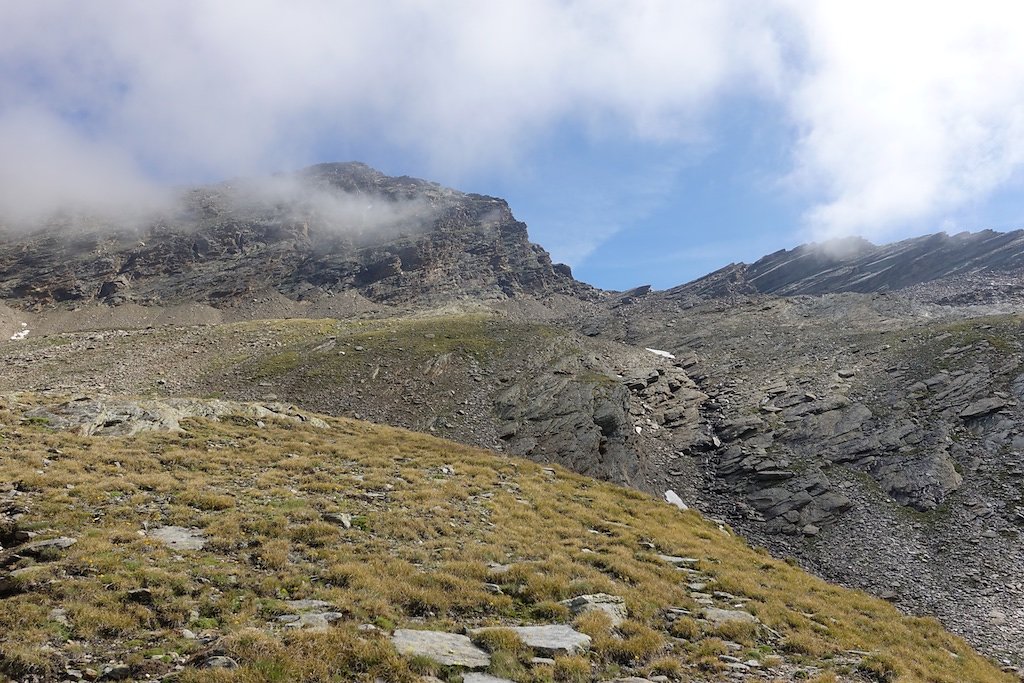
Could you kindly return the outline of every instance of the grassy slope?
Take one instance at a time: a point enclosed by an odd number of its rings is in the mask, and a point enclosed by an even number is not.
[[[183,626],[217,637],[213,645],[243,665],[232,673],[186,668],[180,680],[283,681],[408,680],[433,669],[423,661],[405,661],[393,652],[384,633],[393,626],[411,625],[453,630],[466,626],[571,621],[558,600],[585,593],[605,592],[625,597],[631,616],[617,638],[600,619],[584,618],[576,624],[596,638],[587,662],[569,657],[552,667],[523,668],[511,651],[494,657],[493,671],[525,680],[583,680],[627,672],[663,672],[685,680],[716,675],[727,638],[744,644],[741,656],[805,666],[824,682],[832,673],[882,680],[995,681],[1009,680],[933,620],[901,617],[888,603],[827,584],[751,548],[691,511],[684,513],[637,492],[420,435],[334,418],[328,431],[276,422],[260,428],[248,420],[189,423],[187,433],[87,439],[24,423],[11,407],[0,411],[0,481],[14,483],[31,510],[22,521],[46,536],[76,536],[79,542],[29,575],[35,589],[0,601],[0,673],[61,675],[61,652],[129,662],[139,675],[169,671],[170,652],[202,654],[200,642],[181,638]],[[656,552],[700,558],[699,568],[717,582],[711,587],[751,599],[748,607],[771,629],[730,629],[718,633],[687,618],[670,627],[663,610],[675,606],[696,610],[682,573],[655,558]],[[267,625],[295,597],[332,601],[347,617],[327,633],[282,633]],[[145,523],[203,527],[210,544],[202,551],[174,552],[139,534]],[[324,511],[352,514],[352,530],[324,522]],[[141,586],[152,589],[153,605],[134,604],[126,593]],[[850,649],[872,652],[857,666],[843,653]],[[489,562],[514,565],[507,574],[494,575]],[[54,607],[66,610],[67,624],[53,620]],[[382,627],[378,634],[357,631],[366,622]],[[487,591],[488,581],[503,585],[501,595]]]

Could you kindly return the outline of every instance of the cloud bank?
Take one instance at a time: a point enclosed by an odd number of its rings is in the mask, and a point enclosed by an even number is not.
[[[782,0],[752,3],[735,0],[494,0],[397,0],[375,3],[316,0],[153,0],[148,2],[55,0],[43,3],[3,3],[0,11],[0,213],[32,215],[66,203],[103,205],[146,197],[155,185],[254,174],[321,161],[316,152],[336,141],[373,139],[451,173],[514,166],[561,127],[570,126],[595,138],[629,139],[679,148],[714,136],[714,114],[734,97],[753,98],[784,112],[791,127],[790,166],[777,170],[786,190],[805,197],[807,225],[817,237],[857,233],[876,236],[916,221],[938,220],[1016,180],[1024,156],[1024,11],[1008,1],[967,5],[951,2],[847,3]]]
[[[1024,7],[1017,3],[904,2],[886,3],[874,1],[854,3],[795,3],[790,7],[806,49],[803,62],[793,65],[795,89],[787,99],[788,109],[800,132],[794,150],[793,178],[818,191],[819,201],[808,211],[808,223],[825,237],[852,234],[884,235],[888,228],[921,220],[938,219],[964,205],[981,200],[1019,174],[1024,155]]]

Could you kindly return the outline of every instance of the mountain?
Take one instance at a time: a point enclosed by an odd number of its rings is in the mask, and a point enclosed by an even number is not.
[[[268,179],[242,180],[185,191],[166,206],[126,225],[110,218],[66,216],[41,225],[7,231],[0,252],[0,298],[21,309],[42,310],[49,306],[78,306],[94,302],[113,304],[132,302],[147,306],[201,303],[227,308],[253,296],[281,295],[297,302],[345,291],[379,304],[434,303],[460,297],[487,299],[554,293],[585,295],[587,288],[574,280],[567,266],[554,264],[544,250],[528,241],[526,225],[516,220],[503,199],[465,194],[417,179],[388,177],[360,163],[322,165]]]
[[[933,620],[906,617],[881,600],[824,582],[748,546],[722,525],[647,496],[567,472],[392,428],[311,414],[285,405],[192,400],[61,400],[27,395],[3,401],[0,518],[0,675],[13,680],[335,681],[415,681],[427,676],[481,680],[553,681],[580,681],[648,675],[695,681],[726,675],[758,679],[877,681],[903,677],[944,683],[1009,681],[1008,677]]]
[[[577,281],[535,244],[502,200],[465,194],[421,180],[385,176],[360,164],[326,164],[295,173],[186,190],[173,202],[139,220],[69,216],[13,231],[0,243],[0,339],[0,393],[35,392],[43,404],[79,396],[83,406],[135,400],[285,403],[297,409],[403,427],[585,474],[661,497],[668,491],[773,553],[836,582],[884,597],[908,615],[930,615],[1009,668],[1024,661],[1024,586],[1022,477],[1024,349],[1018,340],[1024,317],[1015,259],[1017,234],[937,235],[879,247],[861,240],[801,247],[730,267],[669,291],[604,292]],[[121,408],[70,425],[88,434],[118,425],[140,410]],[[41,424],[62,426],[65,416],[37,414]]]
[[[1024,231],[1020,230],[1002,233],[987,230],[974,233],[964,232],[954,235],[939,233],[879,246],[857,237],[800,246],[768,255],[751,264],[734,264],[671,291],[676,294],[764,293],[785,296],[851,292],[868,293],[892,291],[954,278],[999,275],[1020,277],[1024,264]]]

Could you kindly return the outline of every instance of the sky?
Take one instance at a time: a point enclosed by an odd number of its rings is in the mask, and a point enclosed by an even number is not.
[[[224,0],[47,0],[0,0],[0,217],[30,218],[69,204],[96,208],[144,205],[166,188],[301,168],[317,162],[360,160],[388,174],[420,176],[466,191],[504,197],[537,241],[584,280],[608,289],[676,285],[728,264],[808,242],[856,234],[880,243],[935,231],[1024,228],[1024,4],[1017,2],[746,0]]]

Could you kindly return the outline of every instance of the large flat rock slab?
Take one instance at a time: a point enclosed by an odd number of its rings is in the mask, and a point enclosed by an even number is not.
[[[477,673],[467,673],[463,678],[463,683],[513,683],[513,681],[483,673]]]
[[[463,635],[434,631],[426,631],[406,629],[399,629],[394,632],[392,639],[393,646],[402,654],[413,656],[423,656],[444,666],[459,666],[469,668],[484,668],[490,665],[490,657],[485,651],[473,645],[470,639]]]
[[[745,611],[739,610],[729,610],[712,607],[708,607],[703,610],[702,614],[705,619],[715,626],[719,626],[731,623],[741,623],[756,624],[760,622],[755,616]]]
[[[583,653],[590,649],[591,641],[590,637],[565,625],[541,625],[539,626],[502,627],[488,627],[472,630],[473,634],[483,632],[497,628],[505,628],[516,633],[525,644],[541,654],[549,655]]]
[[[212,399],[206,400],[181,398],[151,399],[131,401],[126,400],[82,398],[50,406],[37,407],[26,412],[25,418],[44,419],[48,425],[56,429],[78,432],[81,436],[129,436],[148,431],[175,432],[182,431],[181,422],[191,417],[215,420],[230,416],[241,416],[256,419],[275,419],[308,424],[318,428],[327,428],[327,423],[288,404],[274,403],[244,403]]]
[[[200,531],[177,526],[164,526],[150,530],[147,535],[151,538],[175,550],[202,550],[205,545],[205,538]]]

